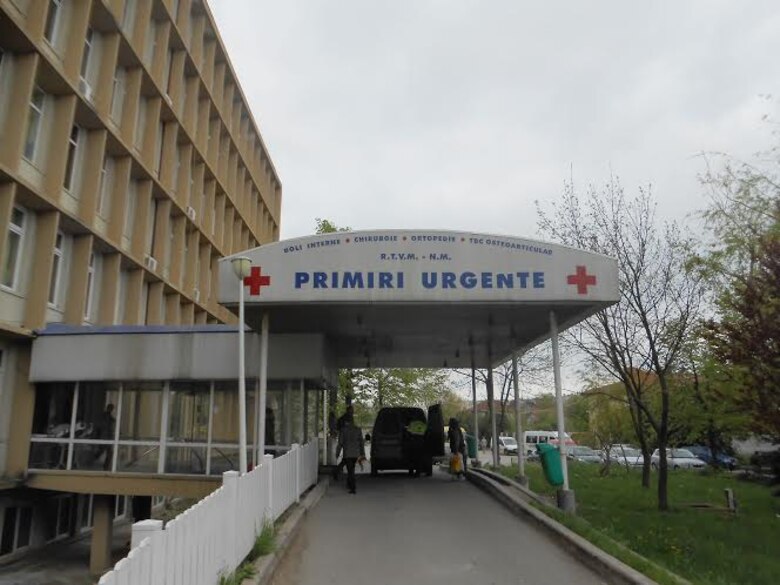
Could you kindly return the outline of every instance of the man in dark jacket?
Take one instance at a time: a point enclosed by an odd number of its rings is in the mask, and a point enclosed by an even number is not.
[[[336,458],[343,450],[343,456],[342,463],[346,464],[347,472],[347,487],[350,494],[356,494],[355,464],[360,460],[365,459],[365,454],[363,438],[361,430],[354,425],[353,417],[349,415],[345,417],[344,423],[340,431],[336,454]]]
[[[348,419],[354,420],[354,410],[352,405],[348,403],[345,413],[339,417],[336,423],[336,429],[338,434],[340,435]],[[345,465],[344,459],[341,460],[333,470],[333,476],[334,480],[338,480],[339,473],[340,473]],[[338,452],[336,456],[338,459]]]

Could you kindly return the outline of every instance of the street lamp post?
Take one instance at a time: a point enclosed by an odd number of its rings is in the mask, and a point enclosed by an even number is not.
[[[231,262],[234,272],[239,280],[239,439],[240,443],[239,454],[239,470],[242,475],[247,472],[246,420],[246,387],[245,364],[245,340],[244,330],[245,326],[244,305],[244,279],[250,275],[251,261],[248,257],[234,257]]]

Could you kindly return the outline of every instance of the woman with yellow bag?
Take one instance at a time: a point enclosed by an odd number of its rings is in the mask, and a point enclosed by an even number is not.
[[[463,477],[465,480],[465,464],[466,458],[464,437],[457,418],[450,418],[449,423],[448,436],[451,454],[450,463],[450,473],[457,479]]]

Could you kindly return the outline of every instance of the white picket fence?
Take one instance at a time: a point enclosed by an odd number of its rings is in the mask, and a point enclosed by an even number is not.
[[[290,451],[278,458],[266,454],[261,465],[241,477],[237,471],[224,472],[222,486],[168,523],[162,530],[162,521],[150,520],[137,523],[133,526],[133,548],[128,556],[118,562],[113,570],[103,575],[98,585],[217,585],[220,575],[231,573],[245,558],[266,521],[275,521],[311,486],[316,483],[318,470],[318,444],[314,441],[301,446],[293,445]]]

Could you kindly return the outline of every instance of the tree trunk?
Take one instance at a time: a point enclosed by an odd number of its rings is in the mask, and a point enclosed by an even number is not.
[[[667,511],[669,507],[668,498],[668,470],[666,454],[666,449],[668,442],[669,395],[668,385],[664,375],[659,374],[659,381],[661,388],[661,411],[660,424],[657,431],[658,441],[658,447],[660,456],[659,467],[658,492],[658,508],[662,511]]]

